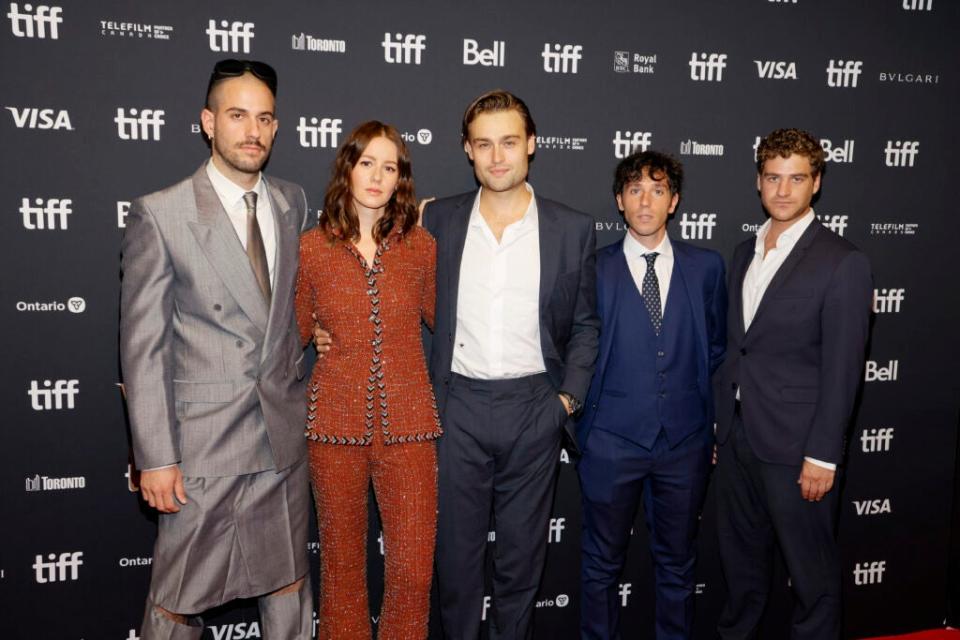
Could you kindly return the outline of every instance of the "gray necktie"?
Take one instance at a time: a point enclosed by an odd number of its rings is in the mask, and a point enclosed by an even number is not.
[[[242,196],[247,210],[247,237],[246,250],[253,272],[266,301],[269,307],[271,296],[271,290],[269,270],[264,244],[256,214],[258,196],[256,192],[247,192]]]
[[[656,335],[659,335],[662,325],[661,303],[658,278],[654,269],[654,264],[658,254],[657,252],[651,252],[643,255],[646,262],[646,269],[642,284],[642,296],[650,317]]]

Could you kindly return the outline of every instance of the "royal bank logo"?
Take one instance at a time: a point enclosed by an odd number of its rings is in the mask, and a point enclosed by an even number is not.
[[[614,59],[613,68],[616,73],[631,74],[654,74],[657,63],[657,54],[650,54],[625,51],[614,51]]]
[[[796,62],[788,61],[754,60],[759,78],[763,79],[786,80],[790,79],[794,80],[798,79],[796,66]]]
[[[556,518],[551,518],[548,527],[548,536],[547,543],[560,543],[562,539],[562,534],[565,528],[565,517],[558,517]]]
[[[342,119],[338,118],[320,117],[313,116],[308,118],[301,116],[296,129],[299,135],[299,142],[302,147],[309,148],[334,148],[338,146],[339,136],[342,132]]]
[[[69,298],[66,302],[56,301],[17,301],[15,307],[18,312],[68,312],[76,314],[83,313],[86,308],[86,303],[83,297],[76,296]]]
[[[888,167],[913,167],[919,152],[919,141],[888,140],[884,149],[884,164]]]
[[[817,214],[817,218],[826,228],[840,236],[844,236],[845,231],[848,226],[848,216],[841,214]]]
[[[717,222],[717,213],[707,213],[683,212],[680,217],[679,225],[682,239],[691,240],[709,240],[713,238],[713,232]]]
[[[158,109],[142,109],[117,107],[114,121],[117,126],[117,134],[121,140],[144,141],[159,141],[161,137],[161,128],[165,123],[164,116],[166,111]]]
[[[910,11],[933,11],[933,0],[902,0],[902,9]]]
[[[874,561],[872,562],[866,562],[856,563],[853,570],[854,582],[856,586],[879,584],[883,582],[883,578],[886,568],[886,561]]]
[[[86,487],[85,477],[81,476],[73,477],[63,477],[55,478],[36,474],[32,478],[28,476],[25,480],[25,489],[27,492],[50,491],[69,490],[82,489]]]
[[[621,607],[627,607],[630,594],[632,593],[632,583],[627,582],[625,583],[619,583],[618,588],[618,594],[620,598],[621,602]]]
[[[433,139],[433,135],[431,129],[421,128],[416,133],[406,132],[401,133],[401,138],[408,143],[416,143],[422,145],[429,145]]]
[[[899,360],[889,360],[884,367],[877,361],[867,359],[865,367],[865,373],[864,382],[881,382],[898,381]]]
[[[79,381],[75,379],[62,379],[53,381],[46,379],[42,381],[31,380],[27,393],[30,399],[31,408],[35,411],[74,409],[76,404],[76,399],[79,393]]]
[[[61,109],[26,107],[22,108],[7,106],[5,108],[10,112],[15,126],[20,129],[58,130],[62,129],[73,130],[68,111]]]
[[[724,152],[724,147],[722,144],[704,143],[689,139],[680,143],[680,155],[707,156],[712,156],[716,157],[723,156]]]
[[[396,33],[395,35],[385,32],[382,44],[385,62],[393,64],[411,64],[420,65],[422,61],[422,55],[426,48],[426,36],[421,34],[406,34]]]
[[[727,54],[721,53],[701,53],[693,52],[689,61],[690,73],[690,79],[694,81],[722,82],[723,71],[726,67]]]
[[[536,149],[572,151],[583,151],[588,141],[587,137],[569,136],[543,135],[536,135]]]
[[[79,579],[79,567],[84,564],[82,559],[83,555],[82,551],[75,552],[51,553],[46,555],[46,561],[43,554],[35,555],[35,563],[31,566],[34,570],[36,583],[43,584],[56,582],[75,581]]]
[[[57,6],[23,4],[21,9],[18,3],[10,3],[7,15],[11,23],[11,30],[13,35],[18,38],[59,39],[58,26],[63,23],[62,8]]]
[[[291,49],[298,51],[304,51],[326,53],[345,53],[346,49],[346,44],[345,40],[322,38],[316,37],[302,32],[298,34],[291,35]]]
[[[478,65],[486,67],[505,67],[505,41],[501,40],[494,40],[492,44],[489,48],[481,48],[480,43],[474,39],[465,38],[463,41],[463,52],[462,63],[466,66],[473,66]]]
[[[254,31],[256,25],[252,22],[234,21],[210,19],[205,33],[208,35],[210,51],[218,52],[250,53],[251,43],[255,36]]]
[[[852,500],[857,516],[872,515],[888,514],[892,513],[891,504],[890,499],[875,499],[871,500]]]
[[[856,88],[858,85],[858,79],[862,72],[862,61],[854,60],[830,59],[826,69],[827,81],[827,86],[834,88]]]
[[[100,20],[100,32],[102,36],[158,40],[169,41],[174,30],[172,26],[146,23],[127,22],[108,20]]]
[[[879,428],[864,428],[860,435],[861,448],[864,453],[884,453],[890,451],[895,429],[891,427],[881,427]]]
[[[20,211],[23,227],[28,230],[68,230],[68,217],[73,214],[72,199],[64,198],[51,198],[47,199],[22,197]]]
[[[910,72],[906,73],[892,72],[886,71],[879,74],[879,81],[883,83],[892,83],[917,85],[921,84],[926,85],[934,85],[939,84],[940,74],[918,73]]]
[[[888,222],[870,223],[870,235],[885,235],[908,236],[918,235],[919,223]]]
[[[622,159],[637,151],[647,151],[651,144],[652,133],[648,131],[626,131],[617,130],[612,141],[615,158]]]
[[[900,313],[902,304],[905,299],[905,289],[901,288],[897,289],[893,288],[885,288],[881,289],[874,289],[872,311],[877,314],[886,313]]]
[[[543,70],[548,73],[577,74],[579,62],[583,57],[583,46],[579,45],[550,43],[545,43],[542,53],[543,63]]]

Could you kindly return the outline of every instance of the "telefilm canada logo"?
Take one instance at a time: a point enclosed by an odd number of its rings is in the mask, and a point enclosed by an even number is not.
[[[39,5],[10,3],[7,16],[11,24],[11,31],[14,36],[19,38],[58,39],[59,35],[58,26],[63,23],[62,8],[57,6]]]
[[[655,73],[657,62],[657,54],[652,54],[617,50],[613,52],[613,68],[614,72],[624,74],[640,74],[651,75]]]
[[[536,146],[537,150],[584,151],[588,141],[587,137],[554,135],[536,135]]]
[[[301,32],[300,34],[293,34],[291,37],[291,50],[324,53],[346,53],[346,40],[323,38]]]
[[[870,235],[893,236],[912,236],[917,235],[919,228],[919,223],[895,222],[878,222],[870,224]]]
[[[25,478],[25,492],[53,491],[82,489],[86,488],[86,480],[84,476],[66,477],[52,477],[36,474],[34,476]]]
[[[100,20],[100,35],[107,37],[117,37],[169,41],[175,29],[171,26],[166,25],[109,20]]]
[[[86,309],[86,303],[84,298],[75,296],[68,299],[64,302],[58,301],[17,301],[15,307],[18,312],[69,312],[75,314],[83,313]]]

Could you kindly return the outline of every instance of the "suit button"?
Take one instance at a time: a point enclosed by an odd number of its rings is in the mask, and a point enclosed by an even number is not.
[[[657,357],[661,357],[661,358],[665,356],[665,355],[664,351],[658,351],[657,353]]]
[[[740,354],[745,356],[747,353],[747,352],[745,348],[741,348],[740,350]]]
[[[220,311],[222,310],[222,306],[219,304],[215,304],[212,308],[216,311]]]

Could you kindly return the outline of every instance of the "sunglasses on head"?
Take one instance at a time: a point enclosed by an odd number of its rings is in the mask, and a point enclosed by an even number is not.
[[[211,76],[210,85],[217,81],[225,78],[242,76],[247,71],[265,83],[275,96],[277,88],[277,75],[275,70],[269,65],[260,61],[248,60],[227,59],[216,62]]]

